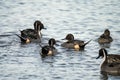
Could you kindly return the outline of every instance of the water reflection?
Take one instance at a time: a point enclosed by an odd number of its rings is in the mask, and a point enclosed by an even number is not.
[[[110,48],[111,47],[111,43],[106,43],[102,44],[99,44],[101,48]]]
[[[108,74],[105,72],[99,72],[101,73],[100,80],[108,80]]]
[[[1,0],[0,3],[0,19],[1,17],[0,26],[0,73],[0,80],[19,80],[17,79],[24,80],[53,80],[57,79],[64,80],[113,80],[119,80],[120,78],[119,76],[106,75],[104,72],[104,74],[100,74],[99,64],[101,60],[97,60],[95,59],[99,49],[102,47],[109,49],[111,53],[115,53],[119,54],[120,50],[119,48],[120,44],[120,37],[118,37],[120,32],[119,27],[120,26],[119,21],[120,14],[119,5],[119,0],[51,0],[36,0],[30,1],[26,0],[11,0],[7,1]],[[33,25],[30,25],[36,20],[41,20],[47,28],[48,29],[42,32],[43,36],[41,45],[45,45],[50,37],[54,38],[58,41],[58,45],[56,45],[57,51],[58,49],[58,54],[57,54],[53,56],[48,56],[44,58],[40,57],[40,52],[41,48],[40,48],[39,44],[35,43],[26,44],[22,44],[19,39],[15,34],[19,34],[18,30],[22,30],[28,28],[32,28]],[[93,39],[86,47],[84,51],[76,51],[63,48],[60,46],[63,41],[60,40],[68,33],[71,33],[75,35],[77,40],[78,39],[87,41],[88,40]],[[98,38],[99,34],[100,34],[106,29],[110,29],[111,33],[112,38],[113,37],[114,41],[110,44],[99,45],[97,41],[93,40]]]
[[[99,72],[101,73],[100,80],[107,80],[111,79],[111,80],[115,78],[115,80],[119,80],[120,78],[120,74],[109,74],[105,72],[101,72],[103,71]],[[110,78],[111,77],[113,78]]]

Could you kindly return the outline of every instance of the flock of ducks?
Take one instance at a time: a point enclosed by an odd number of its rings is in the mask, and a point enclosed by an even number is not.
[[[103,59],[103,61],[101,65],[101,71],[103,72],[107,72],[109,74],[120,74],[120,55],[114,54],[108,54],[106,49],[104,48],[102,48],[99,50],[99,54],[97,58],[96,59],[100,58],[101,56]],[[46,29],[42,23],[38,20],[37,19],[34,23],[34,29],[27,29],[20,31],[21,35],[15,34],[20,38],[21,42],[25,43],[36,42],[41,42],[41,38],[42,36],[41,31],[42,29]],[[85,46],[92,40],[89,40],[89,41],[85,43],[84,41],[80,40],[78,40],[74,39],[74,38],[73,34],[67,34],[65,38],[64,39],[68,41],[63,43],[62,42],[61,46],[69,49],[82,50],[84,50]],[[41,56],[42,56],[46,57],[44,56],[54,55],[57,51],[55,47],[53,46],[56,44],[56,40],[54,38],[50,38],[52,39],[49,39],[48,44],[49,45],[41,46],[42,47],[41,50]],[[113,40],[111,36],[110,37],[110,32],[107,28],[102,35],[98,38],[98,43],[102,44],[111,43]]]

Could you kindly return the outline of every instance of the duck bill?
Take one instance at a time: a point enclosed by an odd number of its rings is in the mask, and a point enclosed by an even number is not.
[[[96,59],[100,58],[100,57],[99,55]]]
[[[48,28],[42,28],[46,30]]]
[[[66,40],[66,38],[61,39],[64,40]]]

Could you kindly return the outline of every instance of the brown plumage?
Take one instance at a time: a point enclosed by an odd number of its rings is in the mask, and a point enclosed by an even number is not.
[[[62,47],[73,49],[78,50],[83,50],[87,43],[88,44],[91,40],[85,43],[83,42],[85,41],[79,40],[75,40],[73,35],[71,34],[66,34],[68,35],[64,38],[67,40],[68,40],[68,41],[61,44]]]
[[[27,29],[20,31],[21,35],[20,36],[25,39],[29,39],[31,41],[29,42],[38,41],[40,42],[41,40],[41,30],[44,29],[45,29],[44,26],[40,21],[36,20],[33,25],[34,25],[34,29]],[[21,41],[23,42],[22,39]]]
[[[105,72],[112,75],[120,75],[120,55],[112,55],[114,54],[110,55],[107,55],[107,50],[103,48],[99,50],[99,56],[95,59],[97,59],[102,56],[103,58],[103,63],[101,65],[101,71],[104,72]]]
[[[109,43],[113,41],[112,37],[110,36],[110,32],[107,28],[102,35],[98,38],[98,42],[101,44],[105,43]]]
[[[50,40],[49,38],[48,45],[43,46],[41,50],[41,55],[42,57],[54,55],[57,51],[55,47],[53,46],[56,44],[56,40],[53,38],[51,38]]]

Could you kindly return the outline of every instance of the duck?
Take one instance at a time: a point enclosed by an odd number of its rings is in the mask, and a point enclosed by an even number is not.
[[[103,49],[104,51],[107,56],[107,62],[110,63],[120,63],[120,55],[116,54],[108,54],[107,50],[105,48],[101,48],[99,51],[99,54],[97,58],[95,59],[101,58],[99,57],[104,57],[103,53]]]
[[[80,40],[76,40],[74,39],[74,35],[70,33],[71,34],[67,34],[65,38],[61,40],[67,40],[67,42],[62,43],[61,46],[66,48],[78,50],[84,50],[85,45],[88,44],[91,40],[85,43],[84,41]]]
[[[104,33],[98,38],[98,43],[102,44],[106,43],[110,43],[114,40],[113,39],[110,35],[110,30],[109,29],[105,29]]]
[[[120,55],[109,55],[107,54],[107,50],[105,48],[101,48],[99,51],[99,56],[95,59],[101,58],[99,57],[103,57],[103,61],[100,66],[101,70],[101,72],[105,72],[112,75],[120,75]],[[110,60],[111,60],[111,61],[110,62]]]
[[[55,47],[53,46],[56,44],[56,40],[53,38],[51,38],[50,40],[49,38],[48,45],[43,46],[41,49],[41,56],[44,56],[42,57],[47,56],[53,56],[57,51]]]
[[[41,21],[37,20],[36,20],[33,25],[34,25],[34,29],[27,29],[20,31],[21,35],[16,35],[20,38],[21,42],[28,43],[36,41],[39,41],[40,43],[42,35],[41,32],[42,29],[46,29]]]

